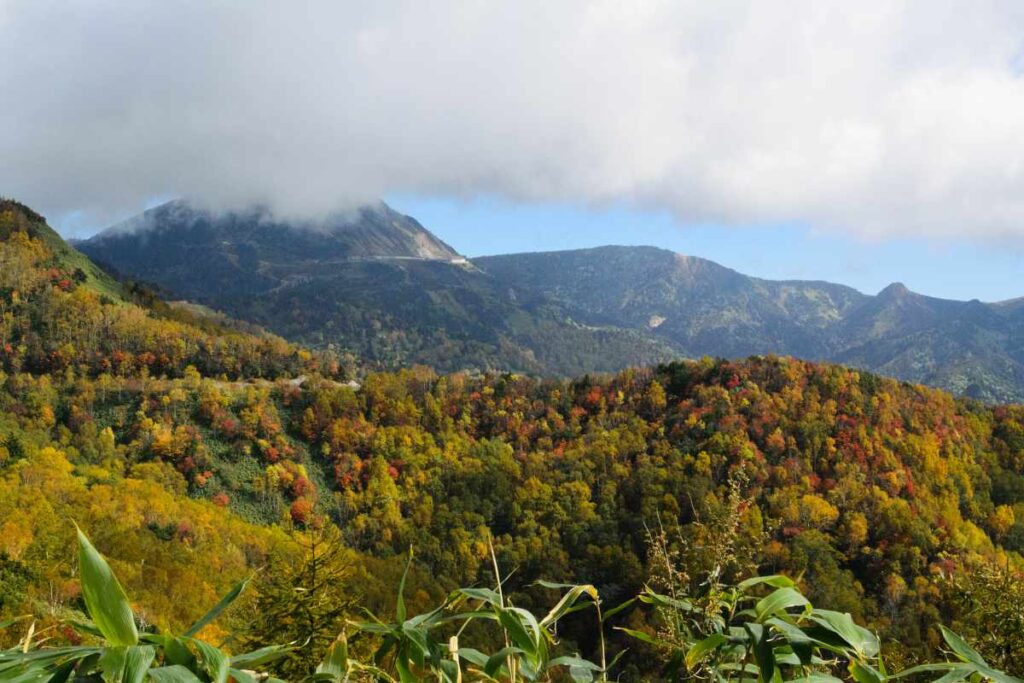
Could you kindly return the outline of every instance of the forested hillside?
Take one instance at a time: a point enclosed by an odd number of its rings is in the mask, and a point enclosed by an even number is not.
[[[682,362],[570,380],[473,373],[440,375],[424,367],[367,375],[358,387],[347,384],[335,361],[284,342],[142,299],[45,238],[42,219],[12,201],[0,206],[0,619],[31,613],[44,629],[84,609],[80,578],[68,560],[75,519],[107,554],[145,622],[166,629],[189,625],[234,582],[262,568],[250,592],[222,624],[203,633],[228,648],[259,641],[284,623],[264,620],[274,596],[301,594],[308,579],[299,569],[326,546],[338,550],[340,609],[315,622],[319,646],[365,608],[388,611],[410,548],[415,552],[407,587],[409,610],[427,607],[457,586],[494,586],[495,563],[509,573],[502,589],[526,609],[549,604],[539,580],[594,584],[608,606],[617,605],[663,579],[666,561],[677,581],[696,592],[711,572],[731,581],[759,574],[787,574],[813,602],[847,613],[883,636],[887,660],[900,667],[937,653],[943,642],[938,623],[954,625],[993,661],[1019,673],[1024,650],[1013,641],[1016,624],[977,603],[984,590],[1012,605],[1024,564],[1024,407],[995,407],[842,367],[777,357]],[[654,680],[660,672],[656,648],[610,630],[610,648],[631,647],[619,664],[623,680]],[[559,629],[560,649],[595,656],[599,646],[589,622],[570,619]],[[638,603],[614,614],[611,624],[654,635],[663,625]],[[5,646],[21,639],[20,623],[3,634]],[[79,637],[69,630],[52,629],[55,643]]]

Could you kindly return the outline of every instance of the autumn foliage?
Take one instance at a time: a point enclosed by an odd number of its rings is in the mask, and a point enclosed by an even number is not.
[[[70,544],[69,518],[88,527],[131,594],[140,596],[148,623],[180,628],[238,579],[289,553],[287,538],[335,525],[357,568],[371,567],[360,602],[380,607],[411,546],[424,577],[417,599],[421,605],[457,586],[491,585],[493,569],[485,538],[493,538],[500,565],[514,568],[506,587],[524,605],[538,600],[537,579],[593,584],[610,604],[639,595],[652,573],[648,531],[659,524],[679,548],[700,547],[707,521],[720,518],[737,491],[736,547],[760,574],[785,573],[813,601],[850,614],[899,649],[890,655],[908,664],[942,647],[941,621],[973,634],[968,600],[949,583],[982,565],[1018,576],[1024,563],[1024,406],[989,406],[845,368],[769,356],[738,362],[708,359],[570,380],[473,373],[438,375],[424,367],[361,377],[360,387],[349,386],[318,356],[270,336],[194,325],[124,299],[112,300],[66,270],[24,216],[9,208],[0,217],[0,391],[0,617],[31,612],[42,620],[83,606],[72,568],[56,561]],[[568,624],[560,634],[589,653],[596,645],[585,627]],[[619,617],[636,629],[646,626],[644,612],[629,609]]]

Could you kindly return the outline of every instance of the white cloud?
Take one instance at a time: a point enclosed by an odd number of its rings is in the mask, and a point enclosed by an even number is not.
[[[668,208],[682,219],[750,223],[803,220],[823,229],[882,236],[890,234],[1024,236],[1024,10],[1018,1],[831,2],[575,1],[300,2],[112,0],[0,0],[0,193],[18,197],[55,216],[83,210],[94,222],[135,211],[156,195],[190,194],[226,206],[267,200],[283,211],[310,214],[396,192],[455,194],[498,193],[518,200],[623,201]]]

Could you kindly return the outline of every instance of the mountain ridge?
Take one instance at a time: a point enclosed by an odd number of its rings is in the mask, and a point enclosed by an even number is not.
[[[214,216],[179,202],[161,206],[129,221],[146,228],[130,230],[118,225],[77,245],[98,262],[126,276],[148,282],[173,295],[221,310],[233,317],[261,325],[298,342],[316,347],[344,346],[374,370],[419,363],[445,370],[473,368],[566,374],[617,370],[621,363],[646,364],[667,361],[678,354],[669,344],[625,330],[591,329],[574,323],[544,297],[515,297],[421,225],[380,203],[378,211],[357,210],[358,223],[343,223],[336,231],[308,230],[270,221],[260,209]]]
[[[472,368],[568,375],[607,371],[684,356],[744,357],[769,353],[842,363],[990,401],[1024,401],[1024,304],[945,300],[918,294],[896,281],[874,295],[824,280],[772,280],[749,276],[710,260],[651,246],[610,245],[581,249],[465,258],[415,220],[383,205],[350,213],[351,219],[333,231],[311,231],[269,218],[263,209],[214,218],[181,202],[158,208],[129,221],[149,223],[146,232],[117,226],[77,245],[99,263],[307,345],[345,348],[382,369],[423,362],[444,371]]]
[[[552,295],[573,315],[585,321],[588,316],[635,329],[644,318],[656,317],[660,323],[650,331],[680,345],[690,356],[713,355],[736,357],[770,352],[822,361],[838,362],[992,401],[1020,400],[1024,397],[1023,306],[947,300],[915,293],[896,281],[872,296],[828,281],[776,281],[746,276],[721,266],[705,270],[715,277],[688,289],[682,287],[690,273],[689,261],[683,275],[666,266],[684,262],[668,256],[674,252],[644,248],[615,247],[477,258],[473,262],[491,274]],[[627,268],[643,284],[639,287],[621,276],[623,269],[638,253],[657,254],[661,260]]]

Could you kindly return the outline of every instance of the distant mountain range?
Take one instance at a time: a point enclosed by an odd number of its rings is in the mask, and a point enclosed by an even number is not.
[[[423,363],[445,371],[472,367],[570,375],[611,370],[683,356],[740,357],[771,353],[833,361],[991,401],[1024,401],[1024,300],[990,304],[944,300],[918,295],[895,283],[873,297],[841,285],[817,281],[771,281],[746,276],[710,261],[651,247],[619,247],[485,257],[468,260],[416,222],[382,203],[313,223],[281,222],[264,209],[215,214],[176,200],[76,244],[82,252],[122,274],[154,284],[179,297],[210,306],[301,343],[345,349],[378,368]]]
[[[987,400],[1022,400],[1024,396],[1024,301],[991,304],[945,300],[913,293],[897,282],[871,297],[848,287],[820,281],[772,281],[749,277],[706,260],[648,247],[606,247],[577,251],[502,256],[477,259],[473,262],[496,278],[545,295],[564,306],[567,313],[579,321],[647,331],[650,336],[672,342],[684,355],[737,357],[773,353],[837,362],[916,382],[935,385],[962,394]]]
[[[600,328],[577,324],[546,296],[519,296],[472,264],[416,222],[381,203],[314,223],[279,222],[264,210],[214,214],[178,201],[160,206],[75,246],[117,273],[158,286],[170,296],[201,303],[311,346],[330,346],[351,351],[363,365],[388,369],[422,362],[444,371],[473,367],[571,375],[592,371],[614,371],[626,365],[649,364],[679,356],[671,344],[636,331],[613,327]]]

